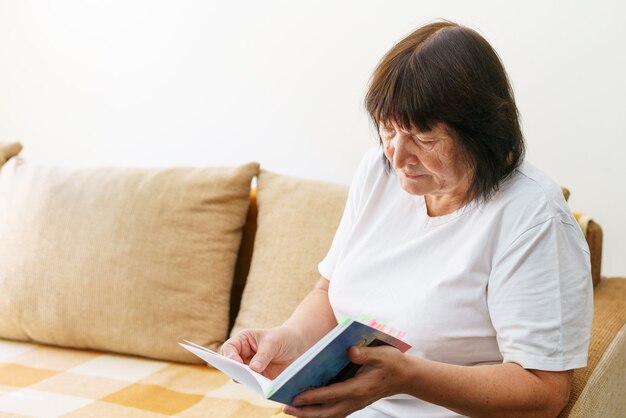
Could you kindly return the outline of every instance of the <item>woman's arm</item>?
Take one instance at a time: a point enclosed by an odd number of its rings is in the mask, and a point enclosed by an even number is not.
[[[349,353],[352,361],[363,366],[355,378],[323,388],[306,391],[294,399],[294,404],[301,407],[286,407],[285,412],[300,417],[314,417],[318,416],[343,417],[372,403],[381,398],[399,393],[408,394],[429,402],[443,406],[460,414],[472,417],[491,417],[495,416],[518,417],[556,417],[568,401],[572,371],[554,372],[527,370],[514,363],[479,366],[459,366],[436,362],[405,355],[390,347],[359,348],[353,347]]]
[[[313,345],[338,324],[330,304],[328,294],[329,281],[321,276],[314,288],[301,302],[294,311],[288,320],[283,323],[283,327],[288,327],[299,333],[300,337],[307,349]]]
[[[554,372],[527,370],[515,363],[467,367],[447,364],[410,357],[406,359],[411,365],[403,376],[409,394],[433,403],[444,406],[461,414],[474,417],[484,416],[531,417],[535,416],[548,417],[556,417],[567,403],[573,371]]]

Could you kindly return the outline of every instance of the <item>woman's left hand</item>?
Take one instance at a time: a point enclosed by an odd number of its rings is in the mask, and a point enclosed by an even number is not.
[[[402,383],[408,367],[405,355],[395,348],[388,346],[380,347],[351,347],[348,354],[350,359],[353,363],[362,365],[354,377],[345,381],[320,388],[304,391],[293,399],[293,406],[284,407],[284,413],[301,418],[315,417],[342,418],[365,407],[381,398],[402,392]]]

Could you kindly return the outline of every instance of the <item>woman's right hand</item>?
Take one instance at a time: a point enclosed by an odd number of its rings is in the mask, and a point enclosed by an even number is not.
[[[282,326],[273,328],[261,329],[247,329],[240,332],[228,340],[222,345],[220,353],[233,360],[249,365],[251,369],[269,378],[273,379],[306,350],[301,337],[296,330]]]

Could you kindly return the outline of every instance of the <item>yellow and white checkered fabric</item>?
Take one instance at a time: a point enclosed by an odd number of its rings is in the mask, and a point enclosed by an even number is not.
[[[182,418],[254,418],[273,417],[282,405],[264,399],[236,383],[219,371],[203,366],[186,365],[145,359],[135,357],[9,341],[0,339],[0,418],[45,417],[63,417],[116,418],[120,417],[149,418],[177,417]]]

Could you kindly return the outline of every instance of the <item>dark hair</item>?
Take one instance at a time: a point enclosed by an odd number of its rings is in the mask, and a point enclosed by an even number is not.
[[[421,27],[399,42],[382,58],[372,76],[365,100],[365,106],[375,126],[379,129],[379,123],[396,122],[402,129],[428,131],[441,121],[450,128],[458,144],[464,152],[466,162],[474,171],[467,197],[467,201],[475,199],[486,201],[497,191],[501,183],[509,177],[523,160],[525,147],[513,94],[506,72],[497,54],[486,40],[475,31],[452,22],[445,21],[434,23]],[[391,164],[385,159],[388,169]]]

